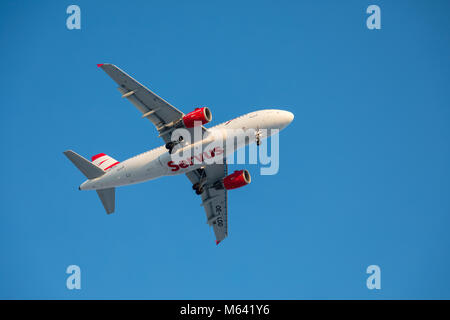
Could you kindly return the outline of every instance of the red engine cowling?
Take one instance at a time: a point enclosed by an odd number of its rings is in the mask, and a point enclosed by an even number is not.
[[[184,116],[183,119],[184,124],[187,128],[191,128],[195,126],[195,122],[201,122],[202,125],[207,123],[211,121],[212,119],[212,114],[209,108],[205,107],[201,108],[197,108],[193,111]]]
[[[251,177],[248,171],[246,170],[239,170],[227,176],[223,179],[223,184],[225,189],[227,190],[239,188],[248,184],[251,182]]]

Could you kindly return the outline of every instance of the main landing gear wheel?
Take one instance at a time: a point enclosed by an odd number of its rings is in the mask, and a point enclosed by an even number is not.
[[[192,187],[194,191],[195,189],[196,194],[198,195],[202,194],[204,190],[202,186],[201,187],[200,183],[196,182],[198,183],[195,183]]]
[[[172,149],[174,148],[175,144],[175,143],[171,141],[171,142],[166,143],[165,148],[168,149],[169,153],[172,154]]]
[[[165,148],[168,149],[170,154],[172,154],[172,151],[175,146],[183,141],[183,136],[180,136],[177,141],[171,141],[167,143],[166,142]]]

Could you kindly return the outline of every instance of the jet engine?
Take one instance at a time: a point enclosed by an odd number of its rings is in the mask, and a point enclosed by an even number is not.
[[[251,181],[251,177],[248,171],[246,170],[238,170],[233,173],[227,176],[223,179],[223,185],[226,190],[234,189],[242,187],[250,183]]]
[[[205,107],[201,107],[203,108],[197,108],[193,111],[187,114],[182,118],[184,125],[188,128],[192,128],[192,127],[197,124],[194,122],[201,122],[202,125],[207,123],[211,121],[212,119],[212,114],[209,108]]]

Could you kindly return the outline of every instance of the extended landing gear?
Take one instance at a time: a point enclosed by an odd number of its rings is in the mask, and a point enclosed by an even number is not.
[[[198,195],[202,194],[204,190],[202,185],[201,184],[197,182],[198,183],[195,183],[192,187],[194,191],[195,189],[196,194]]]
[[[183,140],[183,137],[181,136],[177,139],[179,140],[173,141],[169,141],[171,142],[166,143],[165,147],[167,148],[165,149],[168,149],[170,154],[172,154],[173,149],[176,145],[180,144]]]
[[[261,142],[261,133],[259,129],[258,129],[256,133],[255,134],[256,142],[257,146],[260,146]]]

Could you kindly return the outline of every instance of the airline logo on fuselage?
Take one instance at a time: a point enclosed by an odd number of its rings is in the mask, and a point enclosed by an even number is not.
[[[223,154],[224,152],[223,148],[219,147],[216,147],[208,151],[203,152],[197,155],[192,156],[177,163],[173,161],[171,161],[167,162],[168,167],[170,167],[172,172],[175,172],[181,169],[184,169],[194,165],[194,164],[198,164],[202,163],[205,158],[210,159]],[[194,159],[198,161],[194,163]]]

